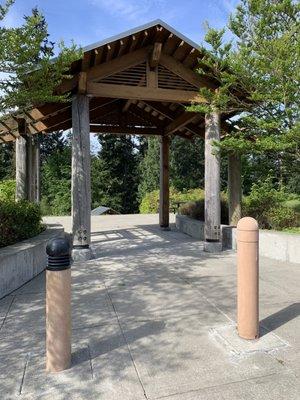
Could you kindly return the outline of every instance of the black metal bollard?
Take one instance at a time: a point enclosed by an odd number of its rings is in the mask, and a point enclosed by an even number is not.
[[[48,264],[46,270],[46,370],[49,372],[58,372],[69,368],[71,363],[71,271],[70,242],[65,236],[64,238],[57,238],[50,240],[47,245],[46,250],[48,257]]]

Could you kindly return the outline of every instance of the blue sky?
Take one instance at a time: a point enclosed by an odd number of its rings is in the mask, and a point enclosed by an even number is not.
[[[238,1],[233,0],[128,0],[15,0],[15,4],[5,21],[6,25],[16,25],[20,23],[24,14],[29,13],[31,8],[35,6],[42,10],[48,22],[51,39],[57,41],[64,39],[67,43],[73,38],[78,45],[84,46],[122,32],[155,19],[160,18],[191,39],[198,43],[202,41],[205,33],[204,22],[208,21],[210,25],[218,28],[223,27],[227,20],[229,15],[234,9]]]

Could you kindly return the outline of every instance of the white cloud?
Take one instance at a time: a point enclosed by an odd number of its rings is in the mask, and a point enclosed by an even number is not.
[[[113,16],[119,16],[126,19],[131,21],[138,22],[141,17],[147,16],[151,16],[151,14],[156,14],[156,15],[164,9],[166,5],[166,0],[142,0],[138,1],[134,0],[90,0],[91,4],[99,7],[107,12]]]

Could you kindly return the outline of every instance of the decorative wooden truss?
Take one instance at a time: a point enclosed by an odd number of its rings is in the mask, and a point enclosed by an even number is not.
[[[202,55],[197,45],[160,20],[153,22],[102,42],[86,47],[82,59],[74,62],[71,68],[72,79],[63,82],[57,90],[61,93],[69,92],[71,96],[77,93],[85,94],[90,97],[90,132],[104,133],[150,135],[178,135],[188,139],[204,135],[204,116],[186,111],[185,106],[189,104],[206,101],[199,94],[199,88],[205,86],[213,90],[217,87],[217,82],[201,77],[194,71]],[[72,118],[71,103],[59,103],[55,104],[44,104],[0,120],[0,142],[12,142],[19,136],[18,127],[18,118],[26,118],[29,134],[50,133],[54,131],[65,130],[72,128]]]

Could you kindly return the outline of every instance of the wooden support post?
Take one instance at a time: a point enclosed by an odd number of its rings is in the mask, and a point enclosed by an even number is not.
[[[33,140],[32,136],[28,135],[27,140],[27,180],[28,190],[27,197],[29,201],[34,202],[35,200],[35,180],[34,151],[34,147]]]
[[[36,137],[37,138],[33,138],[32,147],[32,201],[36,203],[40,203],[40,144],[38,138]]]
[[[72,152],[72,220],[73,242],[73,258],[76,260],[86,260],[90,258],[90,251],[89,247],[90,243],[91,223],[91,194],[90,171],[90,132],[89,109],[89,99],[86,95],[80,94],[73,97],[72,105],[72,123],[73,129]]]
[[[241,187],[241,159],[239,155],[232,154],[228,156],[228,195],[229,217],[229,224],[235,227],[242,216],[241,207],[242,190]]]
[[[220,114],[216,111],[205,116],[205,251],[212,252],[217,252],[222,250],[222,244],[220,241],[220,222],[221,218],[220,195],[220,160],[218,151],[214,145],[215,142],[220,140]]]
[[[160,142],[160,194],[159,215],[159,219],[160,227],[164,229],[169,229],[169,150],[170,140],[168,136],[162,136]]]
[[[28,198],[28,187],[27,156],[27,144],[26,127],[26,123],[24,119],[20,119],[18,122],[18,127],[20,136],[17,138],[16,143],[15,151],[16,159],[16,192],[15,196],[16,200],[24,200]]]

